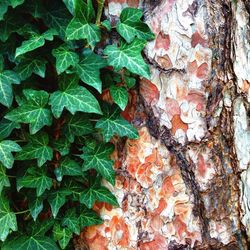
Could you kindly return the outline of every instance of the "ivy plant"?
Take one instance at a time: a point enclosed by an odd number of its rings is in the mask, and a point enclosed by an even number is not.
[[[94,202],[106,202],[114,206],[119,206],[115,196],[103,183],[103,178],[113,186],[116,182],[111,155],[114,150],[113,136],[138,139],[137,129],[120,115],[127,107],[129,99],[129,90],[134,87],[138,77],[150,78],[150,71],[141,54],[146,42],[154,37],[148,26],[141,20],[143,13],[140,9],[124,8],[118,21],[108,20],[103,13],[104,0],[93,1],[87,0],[0,0],[0,176],[0,249],[8,250],[72,249],[72,238],[80,233],[84,227],[101,224],[103,219],[93,210]],[[101,96],[104,91],[109,91],[112,100],[105,102]]]

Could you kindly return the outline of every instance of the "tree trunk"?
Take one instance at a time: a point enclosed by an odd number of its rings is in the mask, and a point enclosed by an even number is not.
[[[146,1],[132,0],[109,0],[106,5],[106,13],[114,24],[122,8],[129,6],[143,9],[145,19],[156,35],[156,39],[148,44],[144,52],[145,59],[151,66],[151,81],[141,79],[138,89],[131,91],[129,108],[123,115],[139,129],[140,139],[117,142],[114,157],[117,175],[115,188],[110,187],[120,203],[120,208],[112,208],[106,204],[96,204],[95,208],[105,220],[103,225],[87,228],[76,242],[76,248],[83,249],[86,244],[90,250],[119,249],[161,250],[172,249],[247,249],[247,243],[250,238],[250,131],[249,127],[250,75],[250,0],[150,0]]]

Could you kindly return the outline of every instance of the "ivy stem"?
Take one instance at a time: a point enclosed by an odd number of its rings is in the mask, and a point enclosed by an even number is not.
[[[8,175],[7,176],[7,177],[12,178],[16,178],[16,176]]]
[[[29,209],[26,210],[18,212],[15,212],[16,216],[18,214],[22,214],[26,213],[30,211]]]

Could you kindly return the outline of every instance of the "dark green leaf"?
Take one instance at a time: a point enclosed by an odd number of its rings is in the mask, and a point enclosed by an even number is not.
[[[117,23],[116,29],[121,36],[129,43],[132,42],[135,37],[137,37],[140,39],[145,40],[149,40],[154,39],[154,35],[151,31],[147,24],[144,23],[140,20],[143,14],[142,10],[133,8],[124,8],[120,16],[120,22]]]
[[[46,236],[34,236],[36,237],[30,236],[22,236],[13,241],[11,241],[4,245],[2,249],[3,250],[14,250],[12,249],[19,250],[49,250],[59,250],[59,249],[54,241],[50,238]]]
[[[128,102],[128,94],[127,89],[121,86],[114,86],[114,85],[110,87],[110,93],[113,100],[123,111],[126,107]]]
[[[98,128],[102,129],[102,133],[105,141],[108,142],[111,138],[113,135],[126,136],[132,139],[137,139],[138,137],[138,133],[137,131],[130,123],[120,116],[120,113],[118,109],[110,109],[106,108],[106,113],[104,117],[99,120],[96,124],[96,128]]]
[[[7,199],[2,195],[0,195],[0,235],[0,240],[3,241],[7,238],[8,234],[12,231],[17,231],[17,223],[15,214],[10,210],[9,204]]]
[[[20,61],[15,68],[16,72],[18,73],[21,80],[25,80],[31,76],[32,74],[33,73],[43,78],[45,77],[46,63],[47,63],[46,60],[29,56],[22,57]]]
[[[28,169],[24,176],[17,179],[17,188],[18,192],[21,188],[25,187],[26,188],[36,188],[36,190],[37,196],[41,196],[45,191],[46,189],[49,190],[52,186],[52,179],[46,175],[46,173],[44,169],[40,168],[30,167],[32,168],[28,168]]]
[[[17,74],[13,71],[9,70],[4,70],[6,71],[0,72],[0,103],[4,105],[5,106],[10,107],[12,103],[13,99],[12,83],[13,84],[19,84],[20,82],[20,80]]]
[[[35,222],[38,216],[41,212],[43,209],[43,198],[42,196],[40,197],[32,197],[32,200],[30,200],[29,205],[30,213],[32,217],[34,220]]]
[[[49,95],[48,93],[42,90],[40,91],[33,90],[29,89],[25,89],[23,92],[25,97],[25,101],[22,104],[22,105],[8,113],[5,117],[6,119],[22,123],[26,123],[30,124],[29,126],[30,132],[31,134],[35,134],[37,132],[43,127],[46,126],[44,125],[50,126],[52,122],[52,116],[51,111],[47,108],[46,107],[48,101]]]
[[[79,78],[75,75],[69,75],[63,74],[60,78],[60,90],[53,93],[50,97],[49,103],[52,107],[52,111],[55,117],[58,118],[60,117],[64,107],[68,110],[73,114],[78,111],[101,114],[101,110],[97,100],[87,89],[83,87],[78,85]]]
[[[54,228],[53,229],[53,233],[54,239],[58,241],[61,248],[64,249],[65,249],[72,237],[72,232],[67,228],[61,228],[59,224],[55,224]]]
[[[69,176],[81,176],[83,173],[82,169],[79,164],[75,161],[67,157],[66,157],[61,160],[61,161],[58,168],[60,171],[62,176],[66,175]]]
[[[81,157],[84,161],[84,170],[92,169],[96,169],[98,173],[99,173],[108,181],[112,184],[114,185],[115,183],[115,173],[113,167],[113,162],[114,161],[110,160],[110,155],[113,149],[114,148],[107,144],[101,144],[101,143],[98,145],[93,149],[85,147],[84,152],[81,156]]]
[[[81,210],[79,219],[80,221],[80,226],[81,228],[89,226],[94,225],[102,224],[103,222],[103,221],[94,211],[84,208],[82,209]]]
[[[64,205],[66,201],[66,196],[70,194],[71,194],[71,192],[67,190],[61,189],[61,190],[54,192],[50,193],[48,199],[48,201],[50,205],[52,210],[52,214],[54,218],[56,217],[58,213],[60,208]]]
[[[141,52],[145,45],[145,41],[139,40],[140,39],[135,39],[131,44],[127,44],[123,43],[119,48],[115,45],[110,45],[105,48],[104,53],[104,54],[108,56],[108,60],[107,58],[109,64],[114,67],[114,69],[118,71],[125,67],[126,68],[133,73],[137,74],[144,77],[148,79],[150,78],[150,73],[148,65],[145,63],[142,57]]]
[[[14,129],[20,128],[20,125],[14,121],[6,120],[8,119],[3,118],[0,122],[0,140],[1,140],[9,136]]]
[[[57,73],[60,74],[70,67],[70,66],[74,66],[78,63],[79,59],[79,56],[74,52],[69,50],[66,45],[63,45],[53,50],[52,53],[53,55],[56,59],[56,65]]]
[[[80,63],[76,65],[76,71],[82,81],[87,84],[93,87],[99,91],[101,94],[102,88],[102,83],[100,77],[100,69],[106,66],[107,66],[107,61],[102,58],[94,53],[91,53],[88,55],[79,62]]]
[[[28,144],[23,147],[22,151],[17,154],[16,156],[16,160],[26,160],[37,159],[38,165],[40,168],[47,160],[52,160],[53,156],[53,152],[52,148],[48,146],[49,139],[47,134],[43,133],[38,133],[38,134],[31,137],[30,136],[30,141]]]
[[[101,186],[103,187],[91,187],[83,191],[80,196],[80,201],[89,208],[92,208],[94,204],[95,201],[99,201],[108,203],[112,205],[118,206],[119,205],[117,201],[115,196],[105,187]]]
[[[65,125],[63,128],[63,134],[67,137],[70,142],[73,142],[75,136],[81,136],[89,134],[93,132],[93,127],[88,117],[83,114],[78,112],[74,115],[67,118]]]
[[[69,228],[67,229],[70,229],[72,233],[74,233],[78,235],[80,234],[80,225],[79,220],[76,214],[76,212],[74,208],[70,208],[72,209],[67,210],[66,214],[63,217],[62,222],[62,226],[65,226]]]
[[[53,148],[61,154],[61,156],[64,156],[68,154],[70,150],[71,143],[68,141],[66,137],[62,137],[58,139],[53,141]]]
[[[7,175],[6,174],[6,169],[1,163],[0,166],[0,197],[2,192],[2,191],[4,187],[10,187],[10,183]]]
[[[0,162],[7,168],[12,168],[14,162],[14,158],[12,154],[12,152],[18,152],[22,150],[22,149],[16,142],[9,140],[5,140],[0,142]]]
[[[51,29],[50,29],[48,30],[42,34],[37,34],[33,33],[30,39],[28,40],[23,41],[22,45],[16,49],[15,57],[17,57],[26,53],[34,50],[38,48],[43,46],[45,44],[45,40],[53,41],[53,36],[57,34],[55,30]]]

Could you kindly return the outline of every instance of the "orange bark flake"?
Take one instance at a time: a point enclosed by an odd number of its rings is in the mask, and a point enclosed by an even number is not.
[[[188,125],[181,120],[180,115],[174,115],[171,121],[172,125],[172,129],[171,130],[174,135],[175,135],[175,134],[178,129],[182,129],[185,133],[187,131],[188,127]]]
[[[193,48],[198,44],[203,45],[201,46],[206,47],[206,40],[203,38],[202,38],[200,34],[196,31],[192,36],[191,39],[191,44]]]
[[[155,84],[154,84],[150,81],[146,79],[143,79],[140,84],[140,92],[141,94],[145,99],[148,104],[152,104],[152,105],[157,103],[159,99],[160,94],[158,89]]]

